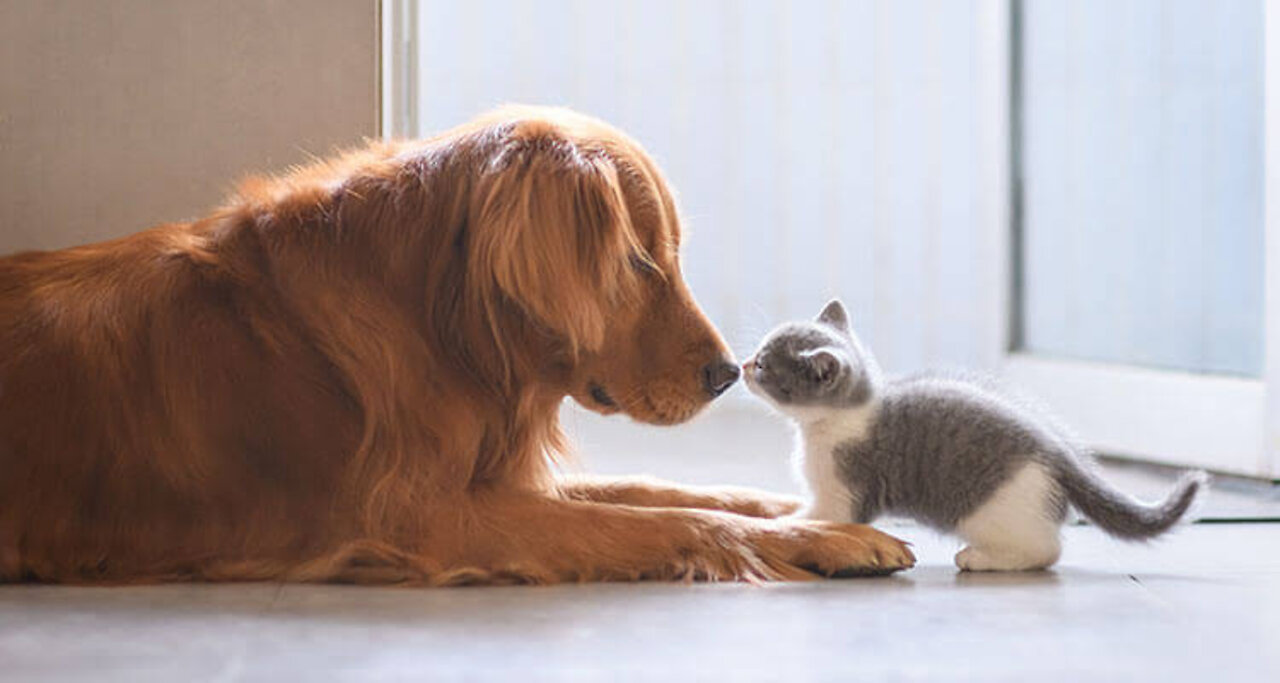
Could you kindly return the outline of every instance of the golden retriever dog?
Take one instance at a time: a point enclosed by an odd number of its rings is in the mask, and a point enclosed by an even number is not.
[[[788,519],[789,499],[741,489],[683,488],[650,480],[559,479],[552,459],[562,448],[557,412],[566,395],[600,413],[622,413],[645,423],[674,424],[691,418],[739,375],[720,336],[698,308],[680,274],[681,227],[674,201],[654,162],[628,137],[596,120],[564,110],[510,107],[429,140],[380,144],[274,178],[250,180],[226,206],[200,221],[162,226],[118,240],[59,251],[17,254],[0,260],[0,580],[115,583],[172,580],[261,580],[443,584],[658,579],[752,580],[795,579],[846,572],[886,573],[915,561],[904,544],[869,527]]]

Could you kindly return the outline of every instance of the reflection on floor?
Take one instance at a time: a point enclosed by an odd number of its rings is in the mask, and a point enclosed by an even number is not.
[[[0,587],[0,680],[188,681],[373,680],[807,680],[1280,681],[1280,524],[1194,525],[1147,546],[1119,543],[1084,525],[1066,529],[1063,561],[1052,573],[959,575],[950,562],[957,544],[914,526],[894,524],[891,531],[915,542],[921,565],[894,577],[766,586],[635,584],[433,590],[284,585],[180,585],[134,588]],[[786,490],[788,435],[765,417],[724,413],[685,429],[656,431],[571,414],[568,421],[583,443],[590,470],[645,472],[697,483],[732,482]],[[1266,488],[1230,494],[1266,512],[1276,503]],[[1120,472],[1134,492],[1150,475]],[[1147,481],[1157,492],[1165,481]]]

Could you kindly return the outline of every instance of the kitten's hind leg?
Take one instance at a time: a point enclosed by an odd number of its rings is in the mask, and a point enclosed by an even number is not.
[[[1062,509],[1055,490],[1056,484],[1050,475],[1041,465],[1031,463],[1018,472],[975,511],[957,525],[956,531],[969,544],[955,556],[955,564],[964,571],[1015,571],[1044,569],[1055,563],[1060,555],[1060,532]]]
[[[1055,538],[1052,543],[1046,543],[1031,551],[1025,547],[982,546],[970,545],[965,547],[954,556],[957,567],[964,571],[982,572],[987,571],[1032,571],[1048,568],[1056,562],[1060,553],[1060,546]]]

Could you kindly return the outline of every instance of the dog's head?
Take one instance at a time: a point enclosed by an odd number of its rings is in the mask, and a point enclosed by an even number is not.
[[[667,424],[685,421],[734,383],[740,374],[722,338],[700,310],[680,273],[681,225],[672,194],[655,165],[638,144],[600,121],[561,109],[506,108],[477,123],[487,141],[470,209],[470,272],[492,274],[481,286],[512,303],[561,346],[556,377],[579,403],[599,413],[622,412],[642,422]]]

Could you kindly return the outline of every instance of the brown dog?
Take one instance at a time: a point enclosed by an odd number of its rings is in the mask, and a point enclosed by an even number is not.
[[[556,412],[566,394],[594,410],[665,425],[686,420],[734,381],[738,370],[681,279],[677,257],[681,236],[675,205],[656,167],[635,142],[597,121],[559,109],[507,109],[425,142],[380,145],[274,179],[251,181],[227,207],[196,223],[167,225],[115,241],[54,252],[20,254],[0,260],[0,580],[141,581],[193,578],[445,583],[659,578],[752,579],[799,578],[842,570],[891,571],[913,564],[905,545],[868,527],[758,518],[787,513],[787,500],[741,490],[683,489],[648,481],[555,480],[547,461],[561,447]]]

